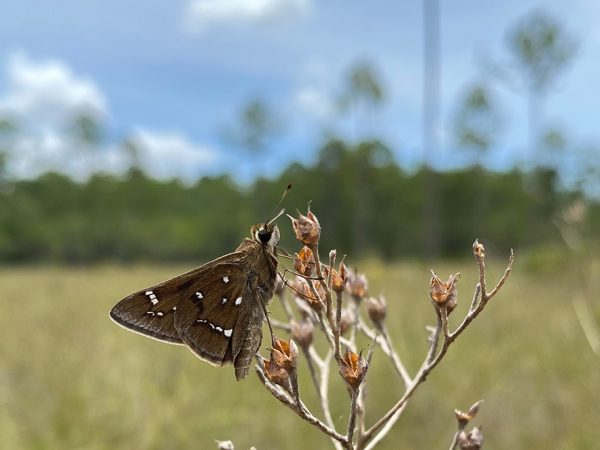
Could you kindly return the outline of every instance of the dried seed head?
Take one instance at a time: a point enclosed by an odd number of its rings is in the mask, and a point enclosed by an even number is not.
[[[343,292],[347,281],[347,271],[346,267],[342,262],[339,266],[339,270],[332,269],[331,280],[331,289],[338,293]],[[329,266],[323,266],[323,275],[325,279],[329,279]]]
[[[263,362],[265,374],[269,380],[273,383],[281,386],[285,389],[289,391],[290,382],[290,378],[288,372],[282,367],[278,365],[271,360],[264,360]]]
[[[444,282],[432,271],[432,277],[430,283],[430,296],[434,303],[439,307],[446,307],[449,315],[457,304],[457,290],[456,286],[457,280],[460,275],[459,273],[449,276],[448,280]]]
[[[299,273],[305,276],[311,276],[315,268],[315,262],[313,253],[309,247],[305,246],[299,252],[295,254],[294,263],[294,269]]]
[[[294,341],[290,339],[289,341],[274,338],[274,348],[271,349],[271,363],[273,363],[289,372],[295,370],[296,368],[298,356],[298,349]]]
[[[364,274],[360,274],[347,269],[347,290],[351,296],[357,300],[363,299],[367,294],[367,288],[368,284],[366,276]]]
[[[462,411],[455,408],[455,415],[457,419],[459,429],[463,429],[469,422],[471,420],[475,417],[483,400],[479,400],[479,401],[475,403],[471,406],[467,412]]]
[[[387,312],[387,307],[386,302],[383,296],[376,297],[370,297],[366,300],[365,304],[368,315],[371,320],[377,328],[381,329],[383,325]]]
[[[311,320],[307,318],[298,323],[292,320],[291,325],[291,335],[294,341],[298,343],[304,350],[308,350],[313,341],[314,333],[314,326]]]
[[[458,438],[458,445],[461,450],[480,450],[483,442],[483,435],[479,427],[474,427],[468,434],[463,431],[460,432]]]
[[[322,299],[325,298],[325,293],[320,283],[311,281],[320,298],[317,298],[311,288],[310,289],[309,281],[301,277],[297,276],[295,281],[294,286],[295,295],[299,298],[303,300],[311,306],[315,311],[320,311],[323,307]]]
[[[485,256],[485,249],[482,243],[481,245],[477,239],[473,244],[473,250],[474,256],[478,259],[483,259]]]
[[[361,354],[357,354],[347,349],[344,355],[340,360],[339,372],[342,377],[351,388],[356,391],[362,382],[366,374],[368,368],[368,364]]]
[[[309,208],[306,216],[299,213],[298,218],[294,218],[288,215],[292,222],[293,229],[297,239],[304,244],[309,246],[317,244],[320,238],[321,228],[317,218],[310,210]]]

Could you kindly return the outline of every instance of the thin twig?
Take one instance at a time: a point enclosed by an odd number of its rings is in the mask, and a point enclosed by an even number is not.
[[[396,371],[401,377],[406,386],[408,386],[412,380],[400,357],[395,351],[391,345],[391,341],[386,329],[382,330],[382,333],[379,335],[372,329],[359,317],[357,324],[358,330],[374,341],[391,361]]]
[[[343,291],[341,291],[336,293],[336,308],[335,323],[333,328],[334,340],[334,349],[336,361],[340,359],[340,336],[341,332],[340,327],[342,307],[343,297]]]
[[[514,255],[511,249],[508,265],[502,277],[498,283],[490,293],[486,293],[485,288],[485,273],[481,273],[485,268],[483,261],[483,257],[476,257],[480,271],[480,281],[482,288],[482,300],[474,311],[468,313],[463,321],[454,332],[450,333],[447,330],[447,318],[444,320],[445,315],[437,308],[439,321],[428,354],[425,360],[411,384],[397,403],[373,425],[365,432],[364,441],[369,442],[379,430],[381,430],[408,401],[418,387],[443,358],[451,344],[483,309],[487,303],[500,289],[510,274],[514,260]],[[431,355],[435,354],[435,347],[440,331],[444,331],[441,348],[435,357],[431,358]]]
[[[351,399],[350,412],[346,436],[346,440],[348,444],[347,448],[352,450],[353,446],[353,437],[356,424],[357,404],[358,396],[359,398],[360,387],[355,390],[351,389]]]
[[[258,376],[261,382],[274,397],[289,408],[306,421],[320,429],[323,432],[329,436],[337,440],[345,446],[347,445],[346,437],[340,434],[315,417],[300,400],[297,405],[293,399],[286,394],[280,389],[269,382],[262,369],[257,364],[255,368]]]
[[[458,443],[458,441],[461,430],[460,429],[456,431],[454,435],[453,440],[449,448],[449,450],[455,450],[456,446]]]
[[[273,328],[282,330],[288,332],[292,331],[291,330],[291,325],[288,323],[282,322],[276,319],[270,318],[270,321]]]

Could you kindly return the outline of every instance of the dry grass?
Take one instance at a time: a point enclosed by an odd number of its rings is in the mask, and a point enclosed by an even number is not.
[[[216,369],[197,360],[184,348],[162,344],[122,330],[110,321],[107,314],[112,304],[130,292],[187,269],[180,267],[102,267],[78,270],[57,268],[5,268],[0,270],[3,309],[0,318],[0,447],[10,449],[132,449],[214,448],[213,439],[233,439],[237,449],[328,448],[329,441],[269,396],[252,374],[247,381],[236,383],[232,368]],[[465,408],[482,397],[486,400],[474,424],[482,424],[487,447],[498,449],[596,449],[600,440],[600,359],[591,352],[575,316],[570,299],[573,281],[560,275],[537,277],[521,272],[517,262],[513,275],[501,293],[451,349],[449,354],[415,395],[403,417],[379,448],[447,448],[455,430],[454,407]],[[359,268],[370,276],[370,291],[387,295],[389,309],[388,326],[396,347],[413,373],[427,349],[425,326],[434,322],[434,314],[428,298],[429,267],[410,263],[387,266],[370,260]],[[401,394],[402,384],[385,359],[376,353],[369,373],[368,410],[379,417]],[[462,271],[458,308],[467,309],[476,280],[475,263],[463,263],[436,265],[434,269],[443,277],[454,271]],[[347,395],[333,384],[333,417],[344,424]],[[301,362],[300,390],[318,411],[306,371]],[[503,271],[504,261],[489,264],[490,283]],[[281,313],[275,303],[272,308],[275,315]]]

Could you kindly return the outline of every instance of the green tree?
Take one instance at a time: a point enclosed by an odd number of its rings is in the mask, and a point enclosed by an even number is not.
[[[366,61],[359,61],[352,65],[347,72],[343,82],[343,89],[339,97],[338,101],[341,113],[349,113],[355,121],[354,138],[358,139],[359,128],[368,122],[370,128],[369,132],[373,134],[373,120],[376,112],[384,104],[386,97],[386,93],[380,76],[374,66],[370,63]]]
[[[454,132],[458,148],[470,151],[476,165],[482,165],[483,159],[490,149],[497,141],[501,125],[501,119],[490,91],[489,87],[482,83],[475,83],[468,88],[462,98],[454,118]]]
[[[577,46],[574,40],[564,29],[560,22],[541,10],[537,10],[526,16],[510,29],[507,35],[507,47],[510,54],[517,77],[517,89],[526,92],[528,100],[528,115],[529,157],[535,160],[540,138],[541,125],[544,119],[544,100],[558,79],[573,60]]]

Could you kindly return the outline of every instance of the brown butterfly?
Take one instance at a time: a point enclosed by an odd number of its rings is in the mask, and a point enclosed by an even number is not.
[[[253,225],[250,230],[251,238],[246,238],[233,253],[225,255],[182,275],[132,294],[117,303],[110,312],[110,317],[118,324],[137,333],[165,342],[185,345],[199,358],[217,366],[233,362],[236,377],[239,381],[247,376],[252,359],[260,346],[262,338],[262,324],[266,316],[266,306],[272,297],[277,274],[277,246],[281,235],[274,221],[284,213],[282,210],[274,219],[262,224]]]

